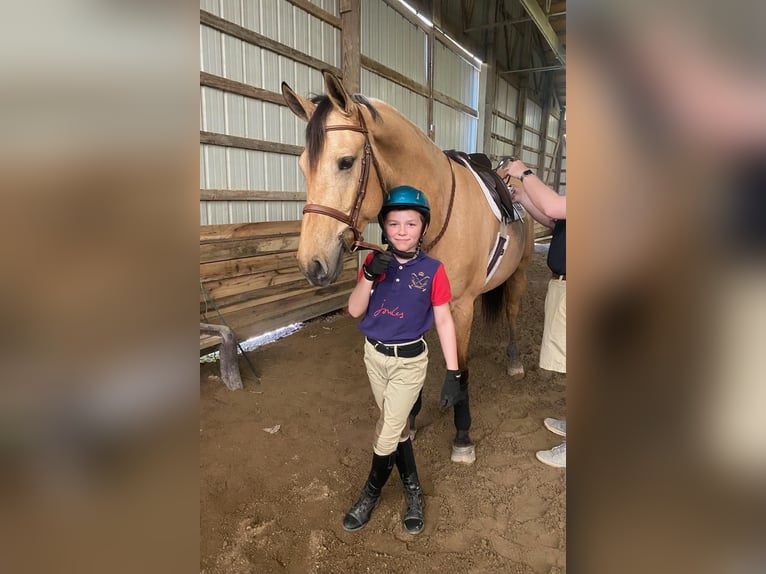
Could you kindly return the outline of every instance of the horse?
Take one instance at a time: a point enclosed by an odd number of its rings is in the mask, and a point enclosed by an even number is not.
[[[288,107],[297,117],[306,122],[306,145],[298,161],[306,182],[307,202],[304,208],[297,257],[299,269],[312,285],[325,286],[336,280],[342,271],[344,253],[359,249],[383,249],[363,241],[362,231],[370,221],[376,221],[386,190],[405,184],[425,192],[431,211],[431,221],[423,241],[424,251],[444,264],[454,297],[450,304],[455,326],[459,365],[463,384],[468,389],[468,350],[476,298],[482,295],[482,308],[487,319],[498,319],[504,305],[510,331],[507,349],[508,362],[507,373],[513,379],[524,377],[524,372],[516,342],[516,321],[522,296],[527,286],[526,270],[533,251],[532,220],[528,217],[510,221],[497,217],[474,175],[465,165],[450,158],[417,126],[388,103],[359,94],[350,95],[333,72],[325,70],[323,74],[325,94],[305,99],[282,81],[281,92]],[[475,460],[475,446],[469,434],[471,419],[467,389],[465,398],[454,406],[455,432],[451,460],[469,464]],[[414,408],[410,417],[411,433],[417,412]]]

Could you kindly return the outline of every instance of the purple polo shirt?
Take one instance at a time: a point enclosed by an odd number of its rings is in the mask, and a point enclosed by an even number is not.
[[[358,325],[362,333],[368,337],[387,344],[396,344],[416,340],[423,336],[433,325],[433,307],[447,303],[451,300],[451,292],[449,282],[443,265],[439,261],[420,252],[416,257],[404,263],[400,263],[394,258],[386,272],[372,290],[366,313]],[[369,263],[373,256],[371,252],[364,263]]]

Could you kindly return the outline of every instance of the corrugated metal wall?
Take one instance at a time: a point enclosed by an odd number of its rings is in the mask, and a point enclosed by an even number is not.
[[[201,9],[336,67],[341,65],[341,37],[338,29],[284,0],[201,0]],[[300,93],[321,92],[323,84],[320,71],[211,28],[202,24],[200,28],[200,71],[273,92],[279,92],[281,82],[286,81]],[[305,125],[284,106],[201,85],[200,102],[200,126],[203,131],[303,146]],[[294,156],[277,153],[201,144],[200,157],[200,189],[261,190],[295,192],[305,191],[305,183]],[[296,220],[302,217],[303,200],[275,200],[271,201],[200,201],[200,224],[205,225],[251,222]],[[313,2],[333,15],[338,15],[337,0]]]

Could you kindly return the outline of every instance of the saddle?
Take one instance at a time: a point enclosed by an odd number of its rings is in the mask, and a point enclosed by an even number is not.
[[[475,153],[469,154],[455,150],[445,150],[444,153],[451,159],[461,164],[467,163],[481,179],[484,183],[492,198],[501,213],[504,220],[508,222],[514,221],[520,218],[519,213],[514,207],[509,188],[501,177],[494,170],[488,157],[482,153]]]

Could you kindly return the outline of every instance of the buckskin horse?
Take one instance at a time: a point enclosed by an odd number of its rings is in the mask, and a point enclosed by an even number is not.
[[[312,285],[325,286],[336,280],[341,272],[344,253],[358,249],[383,249],[363,241],[362,233],[369,221],[376,221],[386,190],[406,183],[425,192],[431,209],[431,223],[423,241],[423,249],[444,264],[452,289],[451,309],[455,324],[459,364],[464,384],[468,381],[467,355],[476,299],[481,294],[484,313],[489,319],[498,318],[504,305],[510,329],[507,372],[511,378],[523,378],[524,372],[516,342],[515,325],[521,298],[527,286],[526,270],[533,250],[532,219],[500,217],[499,209],[488,200],[477,176],[462,162],[447,155],[414,124],[393,107],[382,101],[348,93],[338,78],[331,71],[323,71],[325,94],[308,99],[299,95],[283,81],[281,90],[286,104],[296,116],[307,122],[305,147],[298,161],[306,180],[307,196],[297,253],[298,267]],[[454,406],[456,432],[451,460],[471,464],[475,459],[475,448],[470,436],[470,408],[467,396]]]

